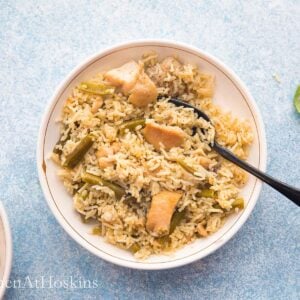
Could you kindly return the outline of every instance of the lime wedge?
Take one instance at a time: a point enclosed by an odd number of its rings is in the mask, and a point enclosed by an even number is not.
[[[300,85],[299,85],[296,90],[294,97],[294,104],[298,113],[300,113]]]

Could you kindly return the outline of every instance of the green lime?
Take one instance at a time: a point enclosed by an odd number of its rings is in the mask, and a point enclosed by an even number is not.
[[[300,85],[299,85],[296,90],[294,97],[294,104],[299,114],[300,112]]]

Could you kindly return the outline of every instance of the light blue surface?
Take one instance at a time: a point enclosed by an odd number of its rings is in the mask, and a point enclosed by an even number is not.
[[[7,293],[7,299],[155,299],[299,299],[300,214],[298,208],[276,192],[265,186],[253,213],[240,232],[227,244],[211,256],[190,265],[169,271],[151,272],[130,270],[107,263],[89,253],[74,242],[57,223],[47,206],[39,185],[35,161],[35,152],[38,128],[42,114],[55,88],[71,70],[86,57],[110,45],[131,39],[150,38],[165,38],[185,42],[201,48],[220,58],[234,70],[246,84],[259,105],[266,125],[268,148],[268,172],[285,181],[300,186],[300,116],[295,113],[291,98],[300,79],[300,0],[248,1],[84,1],[74,0],[66,1],[30,0],[10,1],[0,0],[0,123],[1,133],[0,162],[0,196],[6,207],[11,223],[14,242],[14,258],[10,284],[18,285],[18,279],[26,288],[10,288]],[[71,286],[70,275],[78,288],[47,288],[50,280],[65,280]],[[84,280],[96,281],[97,288],[79,288],[79,282]],[[34,281],[38,279],[40,285],[44,275],[45,289],[37,288]],[[282,83],[275,81],[272,74],[278,74]]]

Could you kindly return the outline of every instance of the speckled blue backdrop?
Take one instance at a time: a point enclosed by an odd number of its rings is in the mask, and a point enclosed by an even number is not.
[[[68,1],[30,0],[9,1],[0,0],[0,138],[0,197],[7,209],[13,233],[14,255],[11,282],[15,287],[8,290],[6,299],[226,299],[296,299],[300,297],[299,284],[300,268],[299,264],[300,222],[299,209],[279,194],[265,186],[254,212],[240,232],[227,244],[211,256],[190,265],[169,271],[151,272],[131,270],[115,266],[93,256],[74,242],[57,223],[47,206],[39,185],[35,161],[35,153],[38,128],[42,114],[56,86],[83,59],[107,46],[132,39],[149,38],[165,38],[186,42],[199,47],[213,54],[232,67],[250,89],[262,112],[266,127],[268,147],[268,172],[292,184],[300,186],[300,116],[295,113],[291,98],[300,79],[300,0],[248,1],[202,1],[198,0],[180,1],[86,1],[72,0]],[[86,289],[78,288],[84,280],[96,281],[96,285]],[[58,287],[64,278],[70,288]],[[70,275],[75,282],[77,288],[72,288]],[[280,83],[273,78],[274,73],[280,78]],[[40,288],[43,275],[45,289]],[[20,280],[25,288],[17,288]],[[52,279],[52,289],[47,287]],[[59,282],[53,286],[54,279]]]

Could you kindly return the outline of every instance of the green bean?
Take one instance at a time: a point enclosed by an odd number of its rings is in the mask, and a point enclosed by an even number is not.
[[[118,200],[122,198],[125,194],[126,193],[124,188],[114,183],[103,179],[98,176],[85,172],[81,175],[82,180],[87,183],[94,185],[102,185],[107,187],[112,190],[115,194],[115,196]]]
[[[80,216],[82,223],[86,224],[87,222],[87,220],[86,220],[84,215],[80,215]]]
[[[218,203],[212,206],[214,207],[212,208],[217,209],[221,209],[222,211],[222,208]]]
[[[102,179],[98,176],[85,172],[81,175],[81,177],[83,181],[83,182],[88,183],[93,185],[102,184]]]
[[[167,247],[168,247],[171,240],[169,236],[167,235],[168,236],[164,236],[156,239],[160,245],[161,245],[163,249],[167,249]]]
[[[62,154],[62,150],[56,147],[59,146],[63,147],[69,139],[70,137],[70,131],[68,131],[67,136],[64,140],[61,140],[62,136],[60,138],[56,144],[53,149],[53,153],[60,155]]]
[[[192,174],[194,174],[194,173],[196,170],[185,162],[185,161],[181,159],[177,159],[176,161],[183,169]]]
[[[184,210],[182,211],[176,211],[173,215],[171,221],[169,232],[169,235],[173,233],[175,229],[180,223],[184,218],[186,214],[186,211]]]
[[[244,199],[241,197],[237,197],[239,198],[236,198],[232,204],[232,207],[235,208],[243,209],[244,207]]]
[[[139,244],[137,243],[135,243],[131,245],[128,249],[130,252],[134,253],[138,252],[141,248]]]
[[[214,190],[208,189],[203,189],[201,192],[201,197],[210,198],[215,198],[216,195]]]
[[[114,92],[114,87],[106,85],[102,83],[86,82],[82,82],[78,87],[79,90],[89,93],[97,95],[104,95],[113,94]]]
[[[122,198],[125,194],[126,193],[124,188],[114,183],[104,180],[102,180],[104,186],[106,186],[112,190],[115,194],[115,195],[118,200]]]
[[[89,195],[87,191],[82,191],[84,192],[77,192],[75,195],[75,196],[79,201],[83,201],[87,199],[88,195]]]
[[[81,201],[86,199],[88,197],[88,193],[86,191],[80,192],[82,193],[78,192],[76,195],[77,199],[79,198],[80,201],[81,199]],[[86,216],[82,214],[80,214],[81,219],[82,223],[86,224],[89,223],[90,220],[85,218],[87,217]],[[84,193],[85,192],[87,193]]]
[[[89,185],[83,182],[80,182],[78,183],[78,187],[75,191],[75,195],[76,193],[80,195],[88,186]]]
[[[92,233],[93,235],[97,235],[101,236],[102,234],[102,228],[100,227],[95,227],[92,229]]]
[[[134,129],[138,126],[145,126],[145,119],[134,119],[136,120],[132,120],[124,122],[119,128],[119,131],[121,135],[123,135],[127,129],[131,131],[136,130]]]
[[[72,152],[68,155],[67,156],[63,166],[69,168],[73,168],[82,160],[84,156],[88,151],[91,147],[93,143],[93,139],[91,135],[87,135],[82,139]]]
[[[60,155],[62,154],[62,150],[56,147],[59,146],[63,146],[61,141],[59,140],[55,145],[53,149],[53,153]]]

